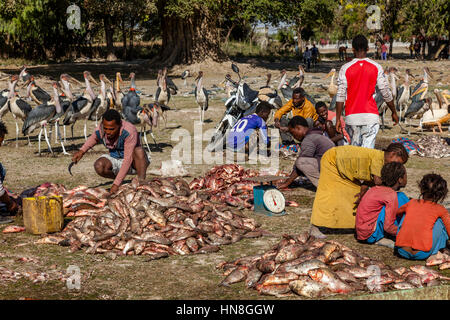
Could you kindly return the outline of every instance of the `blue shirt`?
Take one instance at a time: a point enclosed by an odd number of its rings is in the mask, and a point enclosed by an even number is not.
[[[229,134],[227,140],[228,147],[230,147],[236,150],[239,150],[245,146],[249,141],[251,135],[256,129],[260,129],[261,139],[265,144],[269,144],[269,138],[267,132],[267,126],[264,120],[256,114],[252,114],[241,119],[234,125]]]

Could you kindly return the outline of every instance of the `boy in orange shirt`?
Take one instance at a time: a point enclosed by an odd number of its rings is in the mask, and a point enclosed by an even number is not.
[[[446,247],[446,243],[449,238],[450,222],[450,216],[446,208],[437,203],[445,199],[448,192],[447,183],[440,175],[434,174],[427,174],[422,179],[419,184],[422,199],[413,199],[403,206],[397,211],[397,215],[405,214],[400,222],[395,244],[399,255],[407,259],[418,260],[423,260],[428,258],[432,255],[437,254],[439,250]]]

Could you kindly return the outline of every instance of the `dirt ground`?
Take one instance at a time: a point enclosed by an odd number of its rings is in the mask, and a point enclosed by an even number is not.
[[[219,252],[207,255],[175,256],[147,263],[144,256],[119,257],[113,261],[105,255],[89,255],[81,251],[71,254],[64,247],[32,244],[39,237],[25,234],[0,234],[0,266],[19,271],[44,271],[55,268],[63,272],[71,265],[79,266],[81,273],[81,290],[69,290],[64,282],[55,280],[36,284],[24,279],[14,282],[0,281],[0,298],[5,299],[31,298],[36,299],[273,299],[273,297],[261,296],[254,290],[246,289],[242,283],[226,288],[217,286],[224,277],[214,268],[219,262],[266,251],[272,244],[277,243],[283,233],[300,233],[308,227],[315,192],[299,187],[285,192],[286,199],[301,203],[299,208],[287,208],[287,215],[279,217],[268,217],[246,210],[245,214],[256,219],[267,230],[279,236],[275,238],[246,239],[231,245],[223,246]],[[103,146],[97,146],[85,156],[81,162],[72,168],[73,176],[69,175],[67,167],[71,160],[69,156],[62,155],[60,145],[52,141],[56,157],[51,157],[43,140],[43,156],[37,156],[37,129],[32,135],[32,146],[28,146],[26,138],[21,135],[16,145],[15,138],[15,126],[13,116],[9,113],[3,117],[9,131],[7,140],[0,150],[1,161],[7,172],[5,185],[16,193],[45,182],[63,183],[68,189],[80,185],[110,187],[111,182],[94,174],[93,162],[106,151]],[[232,74],[229,62],[219,64],[206,61],[202,64],[175,67],[168,73],[180,90],[168,104],[173,110],[168,112],[167,126],[162,122],[154,131],[158,145],[150,144],[152,162],[148,171],[160,168],[162,160],[167,160],[178,141],[171,137],[177,129],[183,128],[192,133],[199,116],[193,92],[195,74],[201,69],[204,73],[204,86],[210,91],[210,106],[205,116],[204,130],[213,128],[223,115],[226,95],[220,85],[226,73]],[[100,73],[104,73],[110,79],[115,79],[115,72],[120,71],[124,79],[132,70],[137,76],[137,89],[142,92],[141,103],[152,102],[156,87],[157,69],[148,67],[145,60],[132,62],[63,64],[28,67],[32,74],[40,76],[36,82],[46,90],[50,90],[50,79],[56,79],[63,71],[81,80],[83,70],[89,70],[97,80]],[[299,63],[295,61],[269,61],[242,58],[236,62],[250,87],[256,89],[263,85],[268,72],[272,73],[272,86],[277,87],[281,69],[285,68],[291,78],[295,73]],[[412,156],[407,164],[408,184],[404,191],[409,197],[419,197],[417,183],[425,173],[435,172],[440,174],[450,182],[449,159],[434,159]],[[432,93],[433,88],[448,89],[450,81],[450,61],[426,62],[410,60],[393,60],[382,63],[383,67],[396,66],[402,73],[408,67],[416,77],[422,76],[424,65],[429,66],[434,76],[430,83],[429,95],[436,99]],[[339,69],[342,63],[324,59],[317,68],[307,73],[303,87],[318,100],[329,102],[330,98],[324,88],[330,83],[324,78],[331,68]],[[395,267],[418,264],[395,257],[389,248],[359,244],[352,235],[330,235],[329,239],[335,239],[364,254],[382,260]],[[379,133],[377,147],[385,146],[394,138],[405,136],[397,125],[393,128],[388,115],[388,129]],[[76,123],[74,139],[68,138],[66,148],[71,154],[84,143],[82,123]],[[213,165],[192,163],[184,165],[190,174],[189,180],[207,172]],[[194,76],[188,78],[186,88],[179,76],[187,68]],[[290,170],[293,161],[280,160],[280,169]],[[16,261],[21,257],[33,257],[39,259],[38,263]],[[410,138],[414,140],[423,134],[433,134],[429,131],[420,134],[414,127]],[[6,73],[19,72],[18,66],[0,70]],[[444,127],[443,137],[449,137],[448,125]],[[91,120],[87,130],[91,133],[95,125]],[[1,81],[0,89],[7,88],[6,81]],[[15,223],[22,224],[22,218],[18,216]],[[126,89],[129,85],[127,81],[122,88]],[[23,124],[19,121],[20,130]]]

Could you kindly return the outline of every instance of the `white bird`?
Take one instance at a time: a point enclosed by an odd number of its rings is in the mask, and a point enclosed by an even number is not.
[[[200,120],[203,124],[204,118],[204,113],[208,108],[208,94],[206,90],[203,86],[203,72],[199,71],[198,77],[196,78],[197,84],[196,82],[195,95],[196,101],[199,107]]]
[[[18,75],[13,75],[9,84],[10,88],[8,96],[8,100],[9,108],[14,118],[16,126],[16,147],[17,147],[19,131],[19,127],[17,121],[17,117],[23,121],[25,120],[28,114],[32,110],[31,106],[17,95],[15,88],[19,79]],[[28,137],[29,144],[31,144],[29,140]]]
[[[414,78],[409,69],[406,69],[404,78],[404,82],[397,89],[397,110],[399,110],[399,118],[401,122],[403,110],[407,111],[406,110],[407,104],[410,98],[410,89],[411,83],[410,85],[409,77],[410,77]]]

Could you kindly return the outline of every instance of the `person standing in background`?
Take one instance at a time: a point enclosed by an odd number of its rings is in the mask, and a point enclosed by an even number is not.
[[[338,79],[338,89],[336,103],[336,129],[338,133],[342,133],[341,122],[341,116],[345,102],[345,114],[346,130],[350,137],[352,145],[370,148],[374,148],[376,136],[380,127],[379,122],[379,115],[377,105],[373,97],[375,90],[375,85],[379,88],[387,105],[391,109],[394,125],[398,124],[399,119],[395,107],[393,97],[391,92],[382,67],[377,63],[367,57],[368,45],[368,41],[366,37],[362,35],[357,35],[353,40],[352,45],[355,58],[341,67]]]

